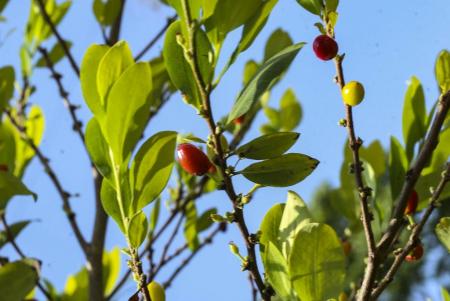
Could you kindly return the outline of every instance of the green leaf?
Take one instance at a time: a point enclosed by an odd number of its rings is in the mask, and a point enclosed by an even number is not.
[[[246,113],[265,91],[271,86],[272,82],[284,73],[292,62],[304,44],[305,43],[299,43],[286,48],[272,57],[264,63],[252,79],[243,90],[236,101],[228,117],[228,123],[232,122],[236,118]]]
[[[204,212],[197,220],[197,230],[199,233],[204,231],[210,228],[210,226],[214,223],[210,217],[213,214],[217,214],[217,209],[215,208],[211,208]]]
[[[292,287],[290,279],[289,270],[287,260],[283,256],[281,252],[274,243],[269,241],[266,252],[264,261],[265,269],[269,282],[279,298],[280,296],[284,301],[291,297],[292,291]]]
[[[0,13],[4,10],[9,1],[10,0],[0,0]]]
[[[425,168],[422,173],[423,175],[433,173],[438,173],[440,174],[442,170],[450,155],[450,128],[441,131],[439,135],[438,143],[432,154],[431,161],[428,167]]]
[[[252,60],[251,60],[247,62],[244,67],[243,78],[243,84],[245,85],[249,84],[248,83],[253,77],[257,71],[259,67],[259,65],[256,61]]]
[[[192,200],[191,202],[189,202],[185,209],[185,215],[186,219],[184,227],[184,235],[186,240],[188,244],[188,246],[191,251],[195,251],[199,246],[198,232],[197,225],[197,212],[195,204]]]
[[[439,240],[442,244],[447,250],[450,254],[450,217],[443,217],[436,226],[435,229],[436,234]]]
[[[12,66],[5,66],[7,67],[0,68],[0,112],[5,108],[8,106],[10,100],[13,96],[14,90],[15,72]]]
[[[86,146],[92,160],[96,167],[103,177],[109,180],[113,183],[113,166],[109,154],[109,148],[107,143],[102,133],[99,122],[94,116],[88,123],[86,127],[86,132],[85,136]]]
[[[36,270],[30,263],[25,260],[5,264],[5,265],[0,268],[0,294],[3,300],[14,301],[22,301],[27,295],[35,286],[39,278]]]
[[[293,185],[301,181],[309,175],[316,168],[319,163],[319,161],[306,155],[293,153],[291,154],[286,154],[279,157],[252,164],[240,172],[244,177],[253,182],[261,185],[279,187],[285,187]]]
[[[18,137],[16,137],[17,133],[13,127],[8,121],[8,123],[4,122],[5,123],[0,123],[0,164],[7,166],[9,171],[14,171],[15,167],[16,154],[17,150],[16,141],[20,141]]]
[[[360,154],[361,158],[367,161],[372,166],[377,177],[384,175],[386,168],[386,162],[385,158],[386,156],[382,145],[379,140],[374,140],[369,146],[360,148]]]
[[[288,195],[287,200],[280,223],[279,228],[279,238],[281,243],[281,247],[280,249],[286,258],[289,258],[293,245],[298,233],[303,227],[311,222],[311,215],[304,201],[298,194],[293,191],[288,191]]]
[[[108,1],[100,0],[94,0],[93,4],[93,8],[94,14],[97,20],[101,25],[105,26],[109,26],[113,24],[116,20],[119,14],[121,5],[121,0],[106,0]]]
[[[446,91],[450,90],[450,52],[447,50],[443,50],[439,53],[435,66],[435,76],[439,86],[440,90],[441,93],[445,93]]]
[[[405,96],[402,121],[403,135],[408,159],[411,160],[413,156],[415,144],[426,135],[426,115],[424,91],[420,82],[416,77],[412,77]]]
[[[183,48],[178,42],[181,31],[181,21],[175,21],[167,28],[163,51],[164,61],[166,65],[166,68],[172,82],[177,89],[181,91],[184,100],[195,108],[200,109],[201,101],[195,80],[192,71],[191,67],[186,60]],[[205,33],[200,28],[196,32],[196,48],[197,60],[202,78],[206,84],[210,82],[213,74],[213,52],[212,47]]]
[[[148,231],[148,222],[146,217],[142,210],[138,212],[131,218],[131,219],[129,223],[128,230],[128,235],[129,241],[132,247],[135,248],[139,248],[144,241],[147,235]]]
[[[289,46],[290,46],[294,43],[293,42],[289,34],[285,31],[279,28],[278,27],[271,35],[266,43],[264,55],[264,60],[262,61],[266,61],[269,59],[273,56]]]
[[[89,280],[89,276],[86,267],[83,267],[80,271],[73,275],[71,275],[67,278],[64,290],[62,297],[62,301],[79,301],[88,300]]]
[[[95,64],[94,58],[96,60],[102,56],[97,68],[96,81],[96,86],[98,93],[101,106],[105,106],[108,95],[113,86],[126,69],[134,64],[134,59],[128,44],[124,41],[120,41],[110,48],[102,55],[104,50],[97,47],[91,48],[93,53],[88,53],[89,57],[85,55],[85,60],[91,60]],[[87,70],[92,72],[95,67],[93,66]],[[142,84],[147,84],[146,82]],[[108,108],[110,107],[108,103]]]
[[[337,297],[342,288],[345,276],[345,260],[341,243],[334,230],[329,226],[325,224],[311,223],[302,228],[295,239],[291,255],[289,258],[289,269],[294,288],[296,292],[302,301],[326,300]]]
[[[105,123],[102,128],[106,139],[114,155],[114,160],[117,165],[126,162],[141,136],[148,119],[150,103],[147,100],[152,88],[150,66],[146,63],[136,63],[123,73],[113,86],[109,95]]]
[[[266,254],[265,256],[266,250],[271,241],[275,245],[277,249],[281,250],[282,246],[280,238],[280,225],[285,205],[286,204],[277,204],[270,208],[267,212],[264,217],[260,226],[261,235],[260,238],[260,247],[261,257],[265,262]]]
[[[298,3],[305,9],[313,14],[320,16],[323,9],[324,8],[322,0],[297,0]]]
[[[150,233],[154,233],[153,232],[156,228],[157,223],[158,223],[160,212],[161,202],[159,198],[155,201],[152,210],[150,214],[149,223],[149,229]]]
[[[19,178],[8,172],[4,172],[0,171],[0,211],[6,208],[8,201],[14,196],[22,195],[26,196],[27,195],[32,196],[35,201],[37,200],[37,195],[29,190],[22,182]]]
[[[104,45],[93,45],[88,48],[85,54],[82,61],[80,71],[80,77],[81,87],[84,99],[86,103],[91,111],[96,117],[101,118],[104,113],[103,103],[102,102],[98,90],[97,79],[97,75],[99,67],[100,62],[105,55],[109,49],[109,47]]]
[[[339,4],[339,0],[325,0],[325,7],[328,12],[334,12],[336,11]]]
[[[243,145],[236,150],[236,154],[240,157],[258,160],[268,159],[273,158],[279,156],[283,154],[287,151],[293,146],[300,136],[300,133],[290,132],[282,132],[280,133],[275,133],[262,136],[255,139],[246,144]]]
[[[303,114],[301,106],[293,90],[292,89],[288,89],[281,98],[280,103],[280,125],[282,130],[287,131],[291,131],[297,127],[301,121]]]
[[[101,197],[102,205],[106,213],[113,218],[115,222],[119,225],[120,230],[125,234],[125,228],[123,223],[119,205],[117,199],[117,195],[115,190],[108,181],[104,179],[101,186],[101,194],[100,192]]]
[[[134,188],[134,196],[135,200],[133,204],[133,212],[139,211],[158,197],[167,184],[171,174],[174,162],[174,156],[177,136],[177,132],[168,131],[157,133],[146,141],[139,150],[135,157],[131,172],[133,176]]]
[[[13,239],[16,239],[17,237],[21,232],[31,221],[27,220],[28,221],[22,221],[9,225],[10,234],[11,234]],[[0,249],[6,244],[10,241],[9,240],[8,234],[6,230],[4,230],[0,232]]]
[[[255,11],[265,2],[262,0],[248,0],[244,1],[238,0],[219,0],[215,6],[214,13],[204,22],[208,32],[208,35],[213,43],[217,46],[221,45],[227,34],[248,21],[255,13]]]
[[[399,194],[405,178],[406,173],[408,166],[408,162],[406,153],[404,149],[400,143],[396,138],[392,136],[390,142],[389,167],[389,175],[391,191],[391,197],[394,201]]]
[[[450,301],[450,295],[448,291],[443,287],[442,286],[441,292],[443,300],[444,301]]]
[[[113,290],[120,274],[121,261],[120,254],[120,250],[117,246],[109,252],[104,251],[103,256],[103,278],[104,294],[109,295]]]
[[[65,53],[64,49],[61,44],[62,43],[57,42],[48,54],[49,58],[53,65],[57,64],[59,61],[65,57]],[[46,67],[47,65],[46,61],[44,57],[41,57],[36,64],[36,67]],[[72,47],[72,43],[69,41],[65,41],[66,46],[70,49]]]

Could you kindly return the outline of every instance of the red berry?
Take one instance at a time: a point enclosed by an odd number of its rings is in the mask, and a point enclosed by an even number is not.
[[[317,37],[316,38],[313,43],[313,49],[317,57],[323,60],[330,60],[334,58],[337,54],[338,52],[338,45],[334,39],[326,35],[321,35]]]
[[[405,261],[410,262],[414,262],[419,260],[423,257],[424,251],[423,245],[422,244],[418,244],[405,258]]]
[[[405,209],[404,214],[407,215],[414,214],[416,211],[418,204],[418,195],[416,191],[414,189],[411,193],[411,194],[408,199],[407,206]]]
[[[209,159],[200,149],[193,145],[188,143],[184,143],[179,145],[178,144],[177,153],[179,162],[182,168],[187,172],[191,174],[198,175],[202,175],[208,172],[212,164]]]
[[[8,166],[4,164],[0,164],[0,171],[3,172],[8,172],[9,170]]]
[[[244,122],[245,118],[245,114],[240,116],[237,118],[233,120],[235,121],[233,121],[235,125],[240,125]]]

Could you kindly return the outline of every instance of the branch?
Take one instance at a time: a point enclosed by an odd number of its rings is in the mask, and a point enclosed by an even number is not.
[[[420,241],[419,237],[425,225],[429,219],[434,210],[438,205],[440,196],[446,185],[450,180],[450,162],[447,162],[447,166],[437,187],[433,193],[431,199],[427,208],[420,222],[414,226],[412,232],[408,241],[404,247],[401,251],[396,257],[394,261],[386,274],[379,284],[372,292],[371,296],[371,300],[376,300],[380,295],[393,280],[395,275],[401,266],[404,261],[405,257],[415,248]]]
[[[60,34],[57,29],[56,26],[47,12],[45,8],[45,5],[43,0],[36,0],[42,15],[45,21],[49,26],[51,30],[57,39],[67,57],[72,68],[78,77],[80,76],[80,70],[77,64],[65,42],[65,41]]]
[[[348,105],[345,105],[346,115],[346,129],[347,127],[349,145],[351,149],[353,158],[352,171],[354,173],[355,181],[359,195],[359,201],[361,209],[361,218],[365,234],[368,251],[368,262],[366,268],[366,274],[371,276],[364,279],[361,290],[364,291],[370,291],[374,283],[376,266],[376,256],[375,251],[376,247],[374,235],[371,223],[373,218],[369,208],[368,200],[369,198],[371,189],[364,185],[362,174],[363,169],[359,154],[359,150],[362,144],[362,139],[356,137],[353,119],[352,107]],[[336,79],[341,91],[345,85],[345,83],[342,66],[343,56],[338,56],[334,59],[337,74]]]
[[[159,39],[163,36],[167,29],[170,25],[172,23],[177,19],[177,15],[173,15],[173,16],[167,18],[166,23],[160,30],[149,42],[135,57],[135,61],[137,61],[143,57],[146,53],[148,51],[156,44]]]
[[[1,213],[0,216],[1,221],[3,225],[4,226],[8,241],[10,242],[15,250],[19,255],[22,259],[26,259],[27,257],[21,249],[15,240],[8,223],[7,222],[4,213]],[[50,293],[46,290],[42,284],[38,281],[36,284],[39,289],[45,296],[48,300],[52,301],[53,299]]]
[[[234,188],[230,175],[226,172],[227,168],[227,163],[223,147],[221,141],[221,133],[218,133],[212,111],[210,100],[211,87],[205,84],[201,74],[197,59],[196,50],[196,41],[195,37],[196,25],[192,20],[190,13],[189,5],[187,0],[181,2],[185,18],[186,26],[188,30],[187,48],[185,51],[185,55],[191,67],[192,73],[201,97],[203,109],[205,114],[205,119],[209,127],[213,140],[219,170],[223,178],[225,190],[229,198],[233,205],[235,221],[244,239],[246,246],[248,258],[247,270],[250,272],[264,301],[270,300],[271,296],[266,289],[263,279],[259,271],[257,260],[256,258],[255,243],[252,239],[246,223],[242,208],[238,205],[239,199]]]
[[[19,124],[10,111],[6,110],[6,114],[14,127],[17,129],[21,137],[25,142],[28,146],[32,148],[45,170],[50,179],[57,191],[62,201],[63,205],[63,209],[69,221],[69,223],[82,250],[83,250],[85,254],[88,254],[89,246],[84,237],[77,223],[76,219],[76,215],[72,209],[69,201],[71,194],[66,191],[63,187],[59,179],[54,171],[51,166],[49,160],[41,151],[31,138],[26,134],[26,129]]]

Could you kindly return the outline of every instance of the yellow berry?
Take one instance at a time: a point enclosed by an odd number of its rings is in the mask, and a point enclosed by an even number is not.
[[[351,81],[344,86],[342,90],[342,96],[344,103],[351,106],[355,106],[359,104],[364,98],[364,94],[365,94],[363,85],[360,83],[356,81]]]
[[[152,301],[165,301],[166,297],[165,296],[165,292],[163,287],[158,283],[154,281],[152,281],[147,287]]]

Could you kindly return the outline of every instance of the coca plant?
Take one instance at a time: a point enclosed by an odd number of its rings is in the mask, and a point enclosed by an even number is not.
[[[335,29],[338,18],[338,0],[297,0],[299,7],[317,16],[318,37],[311,43],[317,57],[336,69],[337,97],[343,100],[343,117],[339,123],[347,137],[338,187],[321,186],[313,200],[305,201],[299,191],[288,190],[285,203],[276,203],[262,216],[259,229],[250,228],[246,219],[250,202],[257,202],[257,191],[289,187],[306,179],[320,163],[313,155],[291,151],[301,134],[295,131],[304,114],[293,89],[286,89],[276,109],[268,105],[272,90],[284,77],[306,43],[294,40],[282,29],[275,30],[267,40],[262,61],[250,60],[245,64],[242,88],[226,116],[218,116],[213,92],[222,84],[222,79],[241,54],[251,47],[266,23],[278,0],[162,0],[176,13],[143,50],[133,55],[127,42],[119,39],[123,13],[127,5],[124,0],[93,1],[93,11],[105,39],[89,46],[79,64],[70,51],[72,45],[57,28],[71,6],[71,1],[33,0],[20,55],[22,65],[19,71],[10,66],[0,68],[0,216],[3,227],[0,237],[0,248],[9,243],[17,253],[17,258],[2,257],[0,271],[0,295],[6,300],[34,299],[33,294],[45,300],[115,300],[126,282],[135,280],[136,290],[127,300],[166,301],[166,290],[199,252],[230,227],[237,227],[242,239],[229,243],[230,250],[238,259],[241,269],[249,274],[254,299],[290,301],[326,300],[376,300],[395,283],[404,268],[418,267],[425,261],[430,248],[430,223],[438,240],[450,251],[450,217],[444,217],[445,201],[449,199],[450,156],[450,53],[444,50],[438,55],[435,70],[440,96],[430,111],[426,111],[423,87],[416,77],[411,78],[405,95],[402,120],[403,143],[393,136],[385,149],[378,140],[367,144],[356,133],[353,110],[370,100],[370,94],[357,79],[346,83],[344,77],[344,54]],[[33,157],[39,162],[58,194],[71,229],[87,264],[68,278],[64,291],[58,291],[41,270],[40,262],[24,252],[16,239],[21,231],[32,224],[31,220],[7,222],[8,204],[14,197],[38,197],[22,180]],[[92,235],[88,238],[80,229],[79,220],[72,208],[73,193],[69,192],[40,144],[44,133],[44,112],[35,104],[33,74],[35,68],[47,68],[68,112],[68,117],[90,160],[95,190],[93,199],[82,199],[95,205]],[[147,137],[146,132],[165,103],[182,99],[203,122],[209,133],[204,137],[189,133],[162,131]],[[85,105],[92,113],[84,126],[58,70],[60,60],[68,60],[73,73],[78,77]],[[214,191],[219,191],[229,199],[229,208],[223,212],[214,207],[199,213],[196,200]],[[114,221],[125,239],[113,250],[103,250],[109,219]],[[228,35],[239,27],[243,30],[229,57],[222,50]],[[261,112],[268,120],[260,126],[261,135],[242,143]],[[141,59],[160,37],[164,37],[162,54],[147,61]],[[237,191],[236,178],[254,183],[250,191]],[[173,246],[182,227],[185,243],[178,247]],[[123,276],[119,274],[121,258],[127,258],[127,269]],[[162,198],[166,196],[167,212],[161,215]],[[51,50],[46,49],[51,37],[56,38]],[[161,277],[163,269],[169,276],[166,280]],[[227,62],[219,69],[221,58]],[[324,85],[331,81],[324,77]]]

